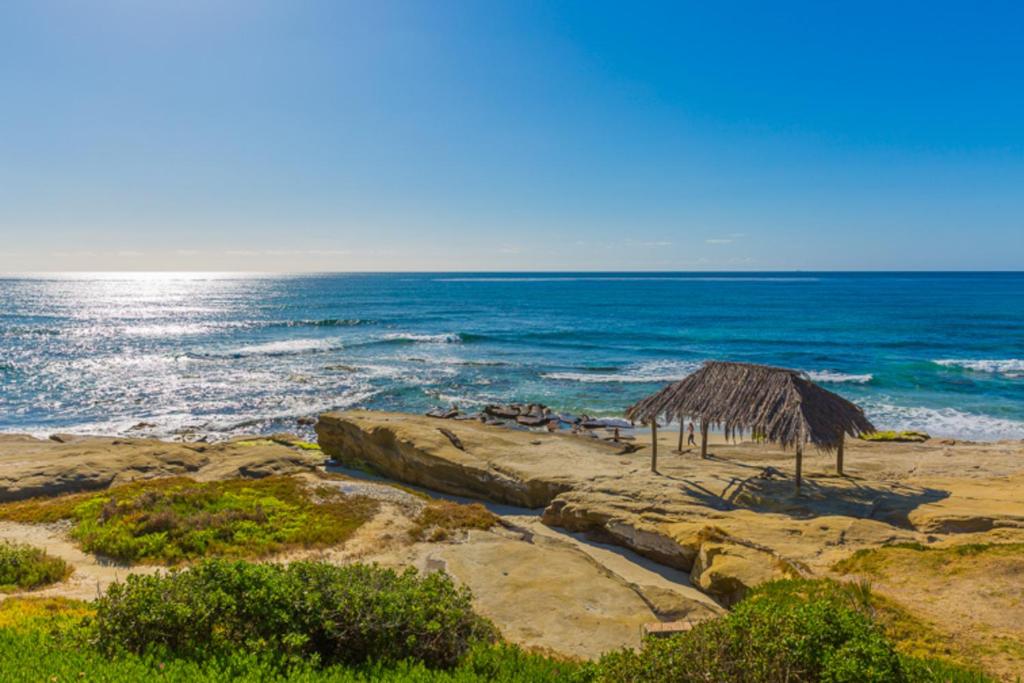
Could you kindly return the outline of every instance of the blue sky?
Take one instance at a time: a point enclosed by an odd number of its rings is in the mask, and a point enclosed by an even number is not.
[[[912,2],[808,3],[394,2],[55,2],[38,0],[0,4],[0,270],[380,270],[623,269],[720,270],[857,269],[1019,269],[1024,261],[1024,11],[1018,3]]]

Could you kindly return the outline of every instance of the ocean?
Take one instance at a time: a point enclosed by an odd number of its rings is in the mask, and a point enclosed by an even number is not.
[[[453,403],[468,410],[490,402],[531,401],[576,414],[618,415],[634,401],[714,358],[800,368],[816,381],[860,404],[879,428],[912,429],[963,439],[1024,439],[1024,273],[799,273],[462,273],[277,275],[219,274],[83,274],[0,276],[0,431],[45,434],[57,432],[210,437],[273,431],[310,432],[295,420],[331,409],[359,407],[415,412]]]

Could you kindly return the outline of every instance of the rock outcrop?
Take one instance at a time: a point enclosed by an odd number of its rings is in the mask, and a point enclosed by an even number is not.
[[[710,459],[702,460],[694,453],[661,455],[658,475],[649,470],[649,448],[638,434],[636,453],[600,440],[570,435],[512,431],[471,422],[446,422],[462,449],[437,429],[437,420],[409,415],[356,411],[322,415],[317,430],[323,451],[350,465],[366,465],[393,478],[441,491],[527,507],[544,507],[543,523],[619,545],[662,564],[689,572],[693,584],[727,605],[741,598],[749,588],[776,577],[827,574],[832,564],[860,548],[905,541],[931,542],[943,534],[996,529],[1024,534],[1024,499],[1019,498],[1023,474],[1006,474],[1024,470],[1024,448],[1021,444],[961,445],[851,443],[847,450],[848,477],[831,476],[829,460],[809,458],[805,465],[805,482],[801,496],[793,495],[791,455],[755,444],[714,445]],[[969,472],[968,477],[917,478],[919,470],[944,474]],[[675,435],[669,435],[659,448],[670,454]]]
[[[21,435],[0,435],[0,503],[38,496],[100,489],[134,480],[164,476],[184,475],[204,479],[219,479],[240,476],[254,477],[310,471],[323,461],[322,453],[289,447],[284,443],[262,438],[239,439],[215,444],[173,443],[154,440],[64,435],[56,439],[43,440]]]
[[[619,451],[615,447],[586,443],[565,434],[542,435],[500,429],[473,422],[446,422],[442,429],[435,420],[402,414],[352,411],[322,415],[316,427],[319,443],[324,452],[342,463],[356,467],[369,466],[388,477],[451,494],[481,498],[529,508],[545,507],[558,494],[572,487],[577,480],[570,472],[593,456],[611,458]],[[446,431],[455,435],[463,448],[457,447]],[[516,458],[506,457],[514,451]]]

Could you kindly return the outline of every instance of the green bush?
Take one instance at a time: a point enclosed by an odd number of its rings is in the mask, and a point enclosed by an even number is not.
[[[368,565],[337,566],[318,562],[298,562],[286,566],[214,559],[182,571],[146,576],[130,575],[125,583],[110,586],[105,596],[96,601],[95,631],[97,644],[104,652],[161,652],[170,655],[199,658],[236,651],[271,652],[296,661],[313,658],[324,664],[416,660],[432,667],[453,667],[474,643],[494,640],[493,626],[472,611],[469,589],[457,588],[445,574],[436,573],[421,577],[412,568],[401,573]]]
[[[648,639],[640,652],[622,651],[604,656],[596,666],[601,679],[611,681],[682,683],[704,681],[747,683],[819,682],[838,683],[883,683],[909,681],[898,653],[870,617],[869,592],[864,585],[847,586],[827,581],[786,580],[769,583],[754,590],[725,617],[701,623],[688,633],[661,639]]]
[[[10,592],[18,590],[31,590],[62,581],[71,574],[72,569],[64,560],[49,555],[40,549],[26,544],[17,544],[4,541],[0,543],[0,592]]]

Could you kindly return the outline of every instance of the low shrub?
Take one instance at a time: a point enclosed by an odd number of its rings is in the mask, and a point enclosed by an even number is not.
[[[0,506],[0,517],[25,522],[50,522],[66,518],[74,522],[71,535],[87,551],[127,561],[148,561],[172,564],[213,554],[231,557],[259,557],[293,547],[320,547],[342,543],[376,511],[376,502],[364,497],[346,495],[327,485],[312,490],[298,477],[278,476],[255,480],[245,479],[199,482],[186,478],[164,478],[131,483],[99,493],[78,494],[10,503]]]
[[[780,580],[756,588],[727,616],[701,623],[688,633],[661,639],[648,639],[640,652],[626,650],[605,655],[595,666],[600,681],[684,683],[702,681],[746,683],[821,682],[835,683],[973,681],[987,680],[984,676],[944,663],[901,656],[872,619],[871,593],[866,584],[841,584],[830,581]]]
[[[417,540],[440,541],[448,539],[454,531],[469,529],[488,530],[498,523],[498,518],[480,503],[463,504],[444,500],[431,500],[423,509],[418,516],[413,527],[410,531],[410,535]]]
[[[862,440],[878,442],[924,442],[931,438],[929,434],[923,432],[913,431],[893,431],[880,431],[865,433],[860,436]]]
[[[5,542],[0,542],[0,592],[11,592],[21,590],[30,590],[43,587],[66,579],[74,571],[64,560],[50,555],[41,549],[25,544]]]
[[[421,577],[412,568],[401,573],[369,565],[338,566],[317,562],[298,562],[285,566],[213,559],[182,571],[146,576],[130,575],[125,583],[111,584],[105,596],[96,601],[95,631],[97,644],[104,652],[163,653],[196,659],[235,651],[271,652],[304,661],[314,658],[325,664],[415,660],[432,667],[453,667],[474,643],[491,641],[496,636],[492,625],[472,611],[469,589],[457,588],[446,574],[436,573]]]

